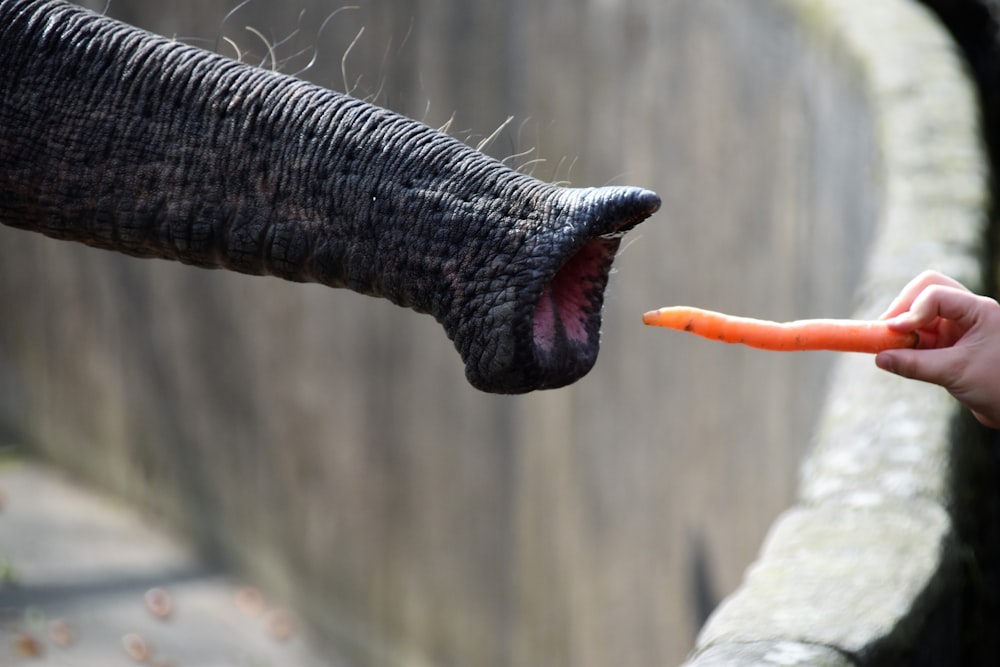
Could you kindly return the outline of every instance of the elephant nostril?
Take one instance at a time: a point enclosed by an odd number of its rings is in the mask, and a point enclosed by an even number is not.
[[[534,310],[533,331],[535,344],[543,352],[550,353],[559,346],[569,344],[585,346],[591,343],[597,334],[604,288],[608,277],[608,272],[618,244],[618,238],[599,237],[586,243],[563,264],[543,290]]]

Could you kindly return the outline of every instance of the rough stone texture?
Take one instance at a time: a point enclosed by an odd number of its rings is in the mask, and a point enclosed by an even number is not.
[[[949,473],[952,464],[955,405],[942,390],[888,376],[875,369],[869,357],[851,357],[843,360],[837,367],[813,451],[804,463],[800,491],[801,502],[811,504],[834,503],[849,506],[874,506],[889,502],[901,503],[917,498],[931,499],[945,506],[951,505],[952,481]]]
[[[905,652],[921,629],[924,613],[913,614],[914,608],[924,600],[936,605],[944,588],[954,577],[954,541],[948,514],[935,503],[915,501],[907,505],[849,508],[839,505],[795,508],[777,520],[757,562],[748,571],[743,586],[714,614],[703,630],[699,641],[706,645],[763,641],[793,641],[833,647],[852,656],[897,655]]]
[[[963,447],[973,446],[957,404],[940,388],[900,379],[878,371],[869,357],[849,356],[838,361],[813,450],[803,466],[798,505],[777,519],[756,563],[748,569],[742,587],[715,611],[700,635],[689,666],[759,664],[759,655],[743,655],[743,646],[757,642],[788,641],[830,647],[848,664],[957,664],[964,649],[961,636],[962,582],[954,512],[962,510],[956,480],[963,472]],[[925,268],[935,268],[958,278],[976,291],[984,290],[982,246],[986,236],[988,196],[986,162],[978,137],[976,101],[953,42],[925,9],[911,2],[852,0],[814,2],[788,1],[817,35],[855,61],[866,82],[877,121],[885,204],[855,317],[876,317],[904,283]]]
[[[852,667],[855,663],[832,648],[789,641],[762,641],[745,644],[733,643],[713,646],[698,655],[697,667],[744,667],[748,665],[764,667]]]

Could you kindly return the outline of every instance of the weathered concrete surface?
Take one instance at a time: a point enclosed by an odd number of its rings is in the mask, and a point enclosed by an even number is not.
[[[4,460],[0,465],[0,665],[47,667],[121,667],[138,664],[123,648],[123,638],[135,634],[149,647],[148,665],[174,665],[178,667],[253,666],[284,667],[335,667],[346,664],[327,650],[320,654],[308,644],[301,624],[280,607],[237,605],[238,583],[202,565],[186,544],[120,502],[82,488],[59,472],[33,464]],[[150,589],[162,589],[169,596],[172,612],[164,618],[153,614],[144,599]],[[26,636],[38,641],[40,655],[26,653]],[[71,634],[55,634],[61,626]]]
[[[745,667],[749,666],[762,667],[853,667],[857,664],[832,648],[789,641],[759,641],[745,644],[737,643],[729,643],[712,646],[698,655],[698,667]]]
[[[790,510],[776,522],[757,562],[748,570],[743,586],[720,607],[703,629],[699,641],[706,645],[771,641],[793,641],[834,648],[846,655],[867,658],[906,653],[921,631],[930,609],[939,604],[943,594],[957,579],[957,560],[950,518],[939,505],[926,501],[915,501],[906,505],[852,508],[834,504]],[[883,641],[896,644],[890,647],[880,646]]]
[[[838,362],[814,445],[803,466],[798,505],[777,519],[756,563],[748,569],[742,587],[716,610],[700,633],[689,667],[720,664],[716,656],[732,650],[731,666],[758,664],[753,657],[738,657],[745,643],[790,641],[833,649],[851,664],[960,664],[966,649],[963,633],[964,553],[956,523],[969,508],[963,497],[971,451],[978,444],[957,404],[942,389],[897,378],[876,370],[869,357],[845,357]],[[877,124],[885,202],[856,317],[876,317],[905,281],[927,267],[953,275],[976,291],[984,291],[984,250],[988,209],[988,167],[979,136],[976,99],[953,42],[928,12],[912,2],[851,0],[804,2],[788,2],[854,63],[867,84]]]

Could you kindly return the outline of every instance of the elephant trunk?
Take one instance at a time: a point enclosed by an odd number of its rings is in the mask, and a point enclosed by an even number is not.
[[[410,119],[359,100],[148,33],[57,0],[0,0],[0,223],[132,255],[350,288],[432,315],[443,325],[465,362],[468,381],[486,391],[516,393],[565,385],[582,377],[596,361],[604,288],[621,235],[660,206],[656,194],[637,188],[566,189],[547,184],[510,169],[449,136]]]

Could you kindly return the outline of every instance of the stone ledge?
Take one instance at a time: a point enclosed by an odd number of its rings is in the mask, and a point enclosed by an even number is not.
[[[869,356],[857,355],[843,358],[834,370],[830,392],[825,402],[813,449],[803,464],[799,488],[799,502],[812,505],[833,503],[850,507],[871,506],[893,501],[903,503],[925,498],[947,508],[952,505],[953,434],[958,413],[956,404],[943,390],[890,375],[878,370]]]
[[[735,643],[713,646],[698,655],[697,667],[739,667],[749,665],[765,667],[852,667],[856,664],[842,654],[831,648],[788,641],[762,641],[746,644]]]
[[[921,630],[931,610],[956,579],[957,551],[949,517],[937,504],[919,500],[912,503],[853,509],[838,505],[791,509],[775,523],[758,560],[747,572],[743,586],[713,615],[702,631],[700,641],[706,645],[787,641],[833,647],[850,656],[904,653]]]

